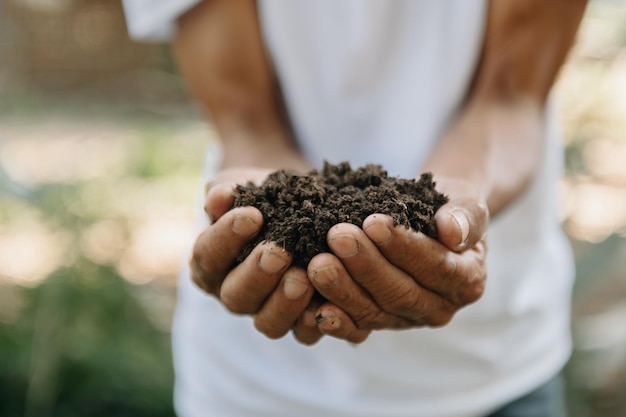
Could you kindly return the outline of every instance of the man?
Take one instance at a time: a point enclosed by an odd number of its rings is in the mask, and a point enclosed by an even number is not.
[[[207,187],[205,210],[209,220],[194,246],[190,275],[196,286],[183,274],[174,329],[177,412],[182,416],[489,416],[563,416],[556,376],[569,356],[569,292],[572,278],[571,255],[557,221],[554,183],[560,174],[560,145],[548,94],[574,37],[586,3],[582,0],[501,0],[397,1],[215,0],[157,3],[126,0],[130,31],[139,37],[175,33],[175,54],[191,95],[204,105],[223,142],[219,171],[206,173]],[[361,227],[341,223],[328,230],[329,253],[316,255],[305,270],[290,265],[291,256],[271,242],[261,243],[239,266],[231,267],[242,247],[258,233],[264,218],[251,206],[232,209],[234,184],[262,180],[271,170],[287,168],[303,172],[325,160],[348,160],[355,166],[378,162],[393,175],[416,178],[423,171],[432,171],[439,187],[452,199],[436,213],[438,240],[401,228],[394,228],[390,217],[378,214],[368,217]],[[321,306],[311,301],[315,289],[328,300]]]

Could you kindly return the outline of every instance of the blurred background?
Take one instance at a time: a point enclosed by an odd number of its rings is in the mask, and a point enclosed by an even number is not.
[[[193,237],[194,212],[203,152],[215,142],[215,134],[200,112],[188,101],[166,45],[135,44],[129,41],[119,0],[6,0],[0,3],[0,416],[173,416],[171,393],[173,377],[169,336],[176,290],[176,272]],[[626,1],[591,0],[577,42],[557,84],[566,143],[566,175],[561,184],[562,220],[575,251],[578,266],[573,309],[574,354],[565,372],[571,416],[626,416]]]

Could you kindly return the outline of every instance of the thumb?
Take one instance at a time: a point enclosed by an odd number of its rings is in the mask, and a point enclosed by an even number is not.
[[[451,250],[458,252],[462,252],[469,248],[473,247],[486,236],[489,215],[487,205],[472,198],[463,198],[461,199],[453,199],[438,210],[435,215],[435,220],[437,228],[439,241]]]

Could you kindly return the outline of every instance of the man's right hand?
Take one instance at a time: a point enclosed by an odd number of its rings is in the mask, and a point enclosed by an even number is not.
[[[235,313],[253,315],[255,327],[269,338],[280,338],[293,329],[294,335],[301,343],[314,344],[322,335],[317,328],[314,316],[317,305],[310,304],[314,290],[304,269],[291,266],[292,255],[272,242],[265,242],[258,244],[245,260],[233,268],[236,259],[243,247],[259,233],[263,224],[263,217],[260,211],[253,207],[232,208],[234,200],[233,194],[236,184],[244,184],[249,181],[260,183],[271,171],[264,169],[233,169],[222,171],[215,180],[208,184],[205,203],[205,211],[211,223],[197,238],[190,263],[192,280],[206,292],[219,298],[227,309]]]

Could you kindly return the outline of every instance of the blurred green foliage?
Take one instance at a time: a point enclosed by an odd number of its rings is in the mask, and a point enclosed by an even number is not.
[[[145,416],[173,416],[172,391],[173,378],[169,334],[156,328],[149,318],[148,313],[133,294],[134,286],[123,278],[112,264],[94,262],[83,255],[80,246],[82,230],[102,217],[104,213],[85,213],[79,215],[67,209],[63,201],[75,199],[89,183],[80,184],[51,184],[32,192],[30,201],[19,201],[3,196],[1,208],[4,219],[18,208],[37,207],[46,224],[69,233],[70,239],[68,255],[71,259],[51,273],[40,285],[33,287],[2,284],[3,300],[12,302],[14,312],[6,313],[7,305],[0,305],[0,310],[10,317],[0,324],[0,417]],[[31,253],[31,262],[37,262],[38,253]]]
[[[97,259],[90,255],[84,239],[95,225],[104,223],[116,227],[126,251],[133,241],[137,226],[154,210],[167,213],[169,209],[192,208],[198,184],[199,169],[207,138],[206,128],[199,128],[193,114],[186,109],[185,116],[166,119],[153,110],[108,108],[103,102],[82,97],[55,105],[55,96],[41,96],[32,108],[27,98],[11,102],[15,113],[0,115],[0,135],[17,126],[17,132],[27,131],[24,142],[14,137],[9,141],[37,150],[40,137],[29,137],[30,126],[49,123],[55,128],[70,121],[67,136],[83,138],[69,143],[96,142],[91,154],[75,155],[75,159],[84,159],[98,163],[104,156],[100,151],[123,144],[120,157],[105,175],[84,178],[78,169],[76,178],[20,184],[13,182],[10,176],[0,171],[0,241],[22,224],[50,234],[62,250],[56,268],[40,282],[30,282],[29,277],[6,276],[0,267],[0,417],[173,416],[173,374],[169,324],[173,307],[175,270],[156,276],[145,270],[146,282],[136,284],[121,272],[120,259]],[[115,130],[110,139],[92,139],[100,130],[113,123]],[[45,253],[29,253],[27,262],[37,263]],[[64,138],[52,133],[48,141],[63,144]],[[43,167],[52,158],[60,158],[56,155],[40,155]],[[60,166],[52,169],[68,172],[79,168]]]
[[[16,322],[0,325],[0,398],[0,413],[3,417],[32,416],[70,417],[75,416],[173,416],[171,393],[173,376],[168,335],[156,330],[146,316],[146,312],[130,294],[128,285],[111,266],[96,264],[81,257],[70,266],[58,269],[41,285],[33,289],[19,289],[26,305]]]

